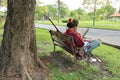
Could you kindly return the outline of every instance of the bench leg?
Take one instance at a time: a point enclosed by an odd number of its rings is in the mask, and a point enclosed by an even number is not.
[[[74,58],[75,66],[77,66],[77,59],[75,54],[74,53]]]

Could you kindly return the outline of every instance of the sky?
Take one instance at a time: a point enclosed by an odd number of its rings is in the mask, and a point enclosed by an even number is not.
[[[79,9],[77,8],[82,7],[82,4],[83,0],[60,0],[63,2],[66,4],[67,4],[67,5],[70,10],[75,9]],[[39,0],[42,2],[46,5],[50,4],[54,4],[58,1],[56,0]],[[116,3],[115,4],[115,0],[109,0],[112,2],[113,7],[117,8],[117,11],[119,9],[120,5],[120,0],[116,0],[118,2]]]
[[[76,9],[82,5],[82,1],[84,0],[60,0],[64,3],[67,4],[67,5],[70,10],[75,9]],[[39,0],[42,2],[46,5],[51,4],[56,4],[57,0]]]

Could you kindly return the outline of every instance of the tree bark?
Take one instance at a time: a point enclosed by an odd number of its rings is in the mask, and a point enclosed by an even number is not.
[[[40,67],[41,65],[36,53],[37,49],[36,44],[36,38],[34,24],[34,19],[35,5],[36,1],[34,0],[8,0],[8,9],[6,21],[4,27],[4,31],[2,43],[0,50],[0,72],[1,70],[5,74],[7,78],[13,76],[18,75],[16,76],[20,77],[20,80],[31,80],[30,74],[30,70],[34,69],[36,67]]]

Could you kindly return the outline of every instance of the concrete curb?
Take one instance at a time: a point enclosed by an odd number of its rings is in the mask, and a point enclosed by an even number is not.
[[[109,29],[101,28],[97,28],[85,27],[78,27],[81,28],[86,28],[95,29],[106,30],[116,31],[120,31],[120,30],[114,29]]]
[[[120,49],[120,46],[111,44],[104,42],[101,43],[109,46],[114,47],[118,49]]]

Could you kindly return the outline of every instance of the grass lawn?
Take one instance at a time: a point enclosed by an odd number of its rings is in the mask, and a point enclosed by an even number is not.
[[[79,25],[80,27],[84,27],[97,28],[110,29],[120,30],[120,22],[106,21],[96,21],[96,25],[94,26],[91,24],[94,22],[90,21],[79,21]],[[36,21],[36,23],[45,24],[51,24],[50,21],[43,21],[45,22],[40,21]],[[53,22],[57,25],[67,26],[66,25],[66,23],[62,23],[61,21],[58,25],[57,21],[54,20]]]
[[[71,55],[68,59],[64,57],[64,56],[60,58],[59,55],[55,57],[58,57],[56,60],[54,56],[53,56],[49,58],[46,58],[46,57],[50,55],[50,51],[51,53],[53,50],[53,46],[51,40],[51,38],[49,34],[48,30],[45,30],[36,28],[36,37],[38,50],[38,54],[41,59],[44,59],[42,58],[46,59],[42,61],[51,61],[51,63],[47,63],[45,64],[48,68],[50,71],[50,80],[120,80],[120,60],[119,62],[120,54],[120,50],[103,44],[98,48],[97,49],[93,51],[93,53],[101,58],[103,62],[102,61],[103,67],[101,70],[98,66],[92,65],[90,67],[84,66],[86,65],[86,63],[84,62],[79,62],[80,67],[81,66],[83,66],[85,67],[83,68],[77,68],[76,70],[72,69],[74,68],[74,64],[73,60],[71,60]],[[68,69],[68,71],[62,71],[60,66],[62,65],[62,67],[67,65],[68,67],[65,68],[65,70]],[[56,49],[63,52],[59,54],[61,54],[65,53],[66,54],[69,56],[67,52],[64,51],[60,48],[58,48]],[[3,31],[3,29],[0,29],[0,35],[2,35]],[[63,64],[61,63],[59,64],[57,63],[62,61],[67,63]],[[0,37],[0,41],[2,38],[3,37]],[[58,54],[57,52],[56,55]]]
[[[106,45],[102,44],[100,47],[93,51],[93,53],[101,58],[103,62],[103,67],[102,71],[97,67],[93,65],[92,65],[89,67],[85,67],[81,69],[74,70],[70,72],[65,72],[61,71],[61,70],[58,65],[59,65],[59,64],[55,62],[55,64],[53,61],[51,65],[50,63],[46,64],[47,66],[50,70],[50,74],[51,80],[120,80],[120,60],[119,62],[120,54],[120,50]],[[41,58],[45,57],[50,54],[50,51],[51,53],[53,49],[52,45],[53,47],[49,33],[47,30],[39,29],[37,27],[36,31],[37,37],[37,43],[39,43],[38,46],[38,53],[40,57]],[[80,65],[84,66],[87,64],[84,62],[80,62]],[[60,59],[59,58],[59,62],[61,60],[61,61],[65,59],[62,58]],[[63,50],[59,48],[58,48],[57,50]],[[63,53],[65,52],[67,55],[68,53],[64,51]],[[52,58],[54,58],[53,56],[50,60],[52,61]],[[69,63],[73,63],[71,62],[68,60]],[[70,69],[72,68],[74,67],[70,67]],[[65,65],[67,65],[66,63]]]

